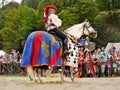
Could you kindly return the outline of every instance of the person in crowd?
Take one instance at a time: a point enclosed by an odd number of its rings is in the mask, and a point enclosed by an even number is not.
[[[112,76],[115,76],[117,73],[118,68],[117,65],[117,60],[114,60],[113,63],[113,71]]]
[[[100,57],[103,56],[104,56],[104,64],[105,62],[106,64],[109,56],[109,55],[108,51],[105,51],[105,48],[103,47],[101,48]],[[107,65],[105,64],[105,70],[106,72],[104,72],[106,77],[107,75],[107,69]]]
[[[90,68],[90,64],[89,51],[87,50],[85,50],[84,55],[84,60],[86,73],[86,76],[90,76],[91,72]]]
[[[113,44],[110,49],[112,54],[115,55],[116,53],[116,48]]]
[[[106,56],[102,55],[100,59],[101,67],[101,76],[104,77],[105,75],[105,58],[104,57]]]
[[[104,56],[104,60],[106,63],[109,56],[109,54],[106,50],[105,52],[105,48],[103,47],[101,48],[100,57],[103,56]]]
[[[78,54],[79,52],[78,57],[78,65],[79,63],[78,67],[79,69],[78,68],[78,73],[77,77],[81,77],[83,69],[84,61],[83,62],[84,57],[84,53],[83,48],[79,48]]]
[[[99,47],[97,50],[98,54],[100,54],[101,50]]]
[[[112,64],[111,59],[112,61],[112,57],[111,55],[108,59],[107,64],[107,69],[108,77],[111,77],[112,73]]]
[[[98,62],[100,59],[100,57],[97,51],[98,50],[94,50],[92,57],[93,63],[94,68],[95,76],[98,76],[99,70],[98,66]]]

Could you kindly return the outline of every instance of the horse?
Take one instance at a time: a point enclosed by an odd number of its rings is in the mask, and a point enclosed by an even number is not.
[[[64,81],[64,77],[63,74],[64,70],[64,66],[66,65],[70,66],[71,79],[73,82],[74,78],[73,73],[73,68],[78,66],[77,62],[77,58],[78,48],[68,37],[68,43],[69,51],[73,53],[68,54],[65,62],[65,60],[61,60],[62,51],[60,42],[55,39],[55,37],[48,33],[44,31],[34,31],[36,32],[32,32],[28,37],[24,48],[21,62],[21,66],[27,68],[27,72],[30,79],[30,80],[34,80],[38,83],[42,83],[42,82],[39,69],[37,68],[43,65],[53,66],[57,66],[61,65],[61,70],[62,68],[61,75],[61,81]],[[94,29],[90,24],[88,21],[85,21],[81,23],[73,26],[65,30],[66,35],[72,35],[78,38],[79,38],[83,35],[87,35],[94,38],[97,36],[97,32]]]
[[[77,24],[63,31],[69,36],[70,35],[71,35],[78,39],[79,38],[83,37],[82,36],[82,35],[86,35],[92,38],[96,38],[97,37],[97,33],[94,29],[89,22],[90,21],[85,20],[85,21],[79,24]],[[69,39],[68,40],[68,44],[69,52],[71,52],[67,57],[67,59],[65,63],[65,65],[66,65],[71,67],[70,68],[70,72],[72,83],[74,80],[73,69],[74,67],[78,67],[78,61],[77,63],[78,59],[78,48],[79,44],[78,46]],[[63,66],[61,67],[64,67],[64,64]],[[65,61],[64,59],[63,62]],[[62,79],[64,78],[63,76]]]

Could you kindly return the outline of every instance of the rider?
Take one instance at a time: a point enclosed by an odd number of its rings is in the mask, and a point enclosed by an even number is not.
[[[47,32],[49,33],[53,32],[57,34],[55,35],[57,35],[61,38],[63,43],[63,47],[64,53],[66,53],[68,49],[67,46],[67,36],[64,34],[59,30],[58,31],[58,27],[60,27],[62,23],[62,22],[55,13],[56,9],[57,9],[56,6],[52,5],[47,5],[44,10],[44,21],[45,25],[47,28]]]

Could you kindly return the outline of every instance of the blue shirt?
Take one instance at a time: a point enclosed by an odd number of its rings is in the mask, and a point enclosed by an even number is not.
[[[100,52],[100,58],[103,54],[104,58],[104,61],[107,62],[109,55],[109,53],[105,51],[104,52]]]

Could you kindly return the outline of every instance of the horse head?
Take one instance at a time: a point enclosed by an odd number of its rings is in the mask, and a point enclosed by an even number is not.
[[[74,36],[78,38],[79,38],[83,35],[87,35],[93,38],[96,38],[97,37],[97,33],[94,29],[89,22],[90,21],[85,20],[85,21],[79,24],[77,24],[69,28],[64,31],[66,33]]]
[[[87,35],[93,38],[96,38],[97,36],[97,31],[94,30],[94,29],[89,22],[90,21],[85,20],[82,24],[83,30],[82,28],[83,32],[82,30],[83,34],[83,35]]]

